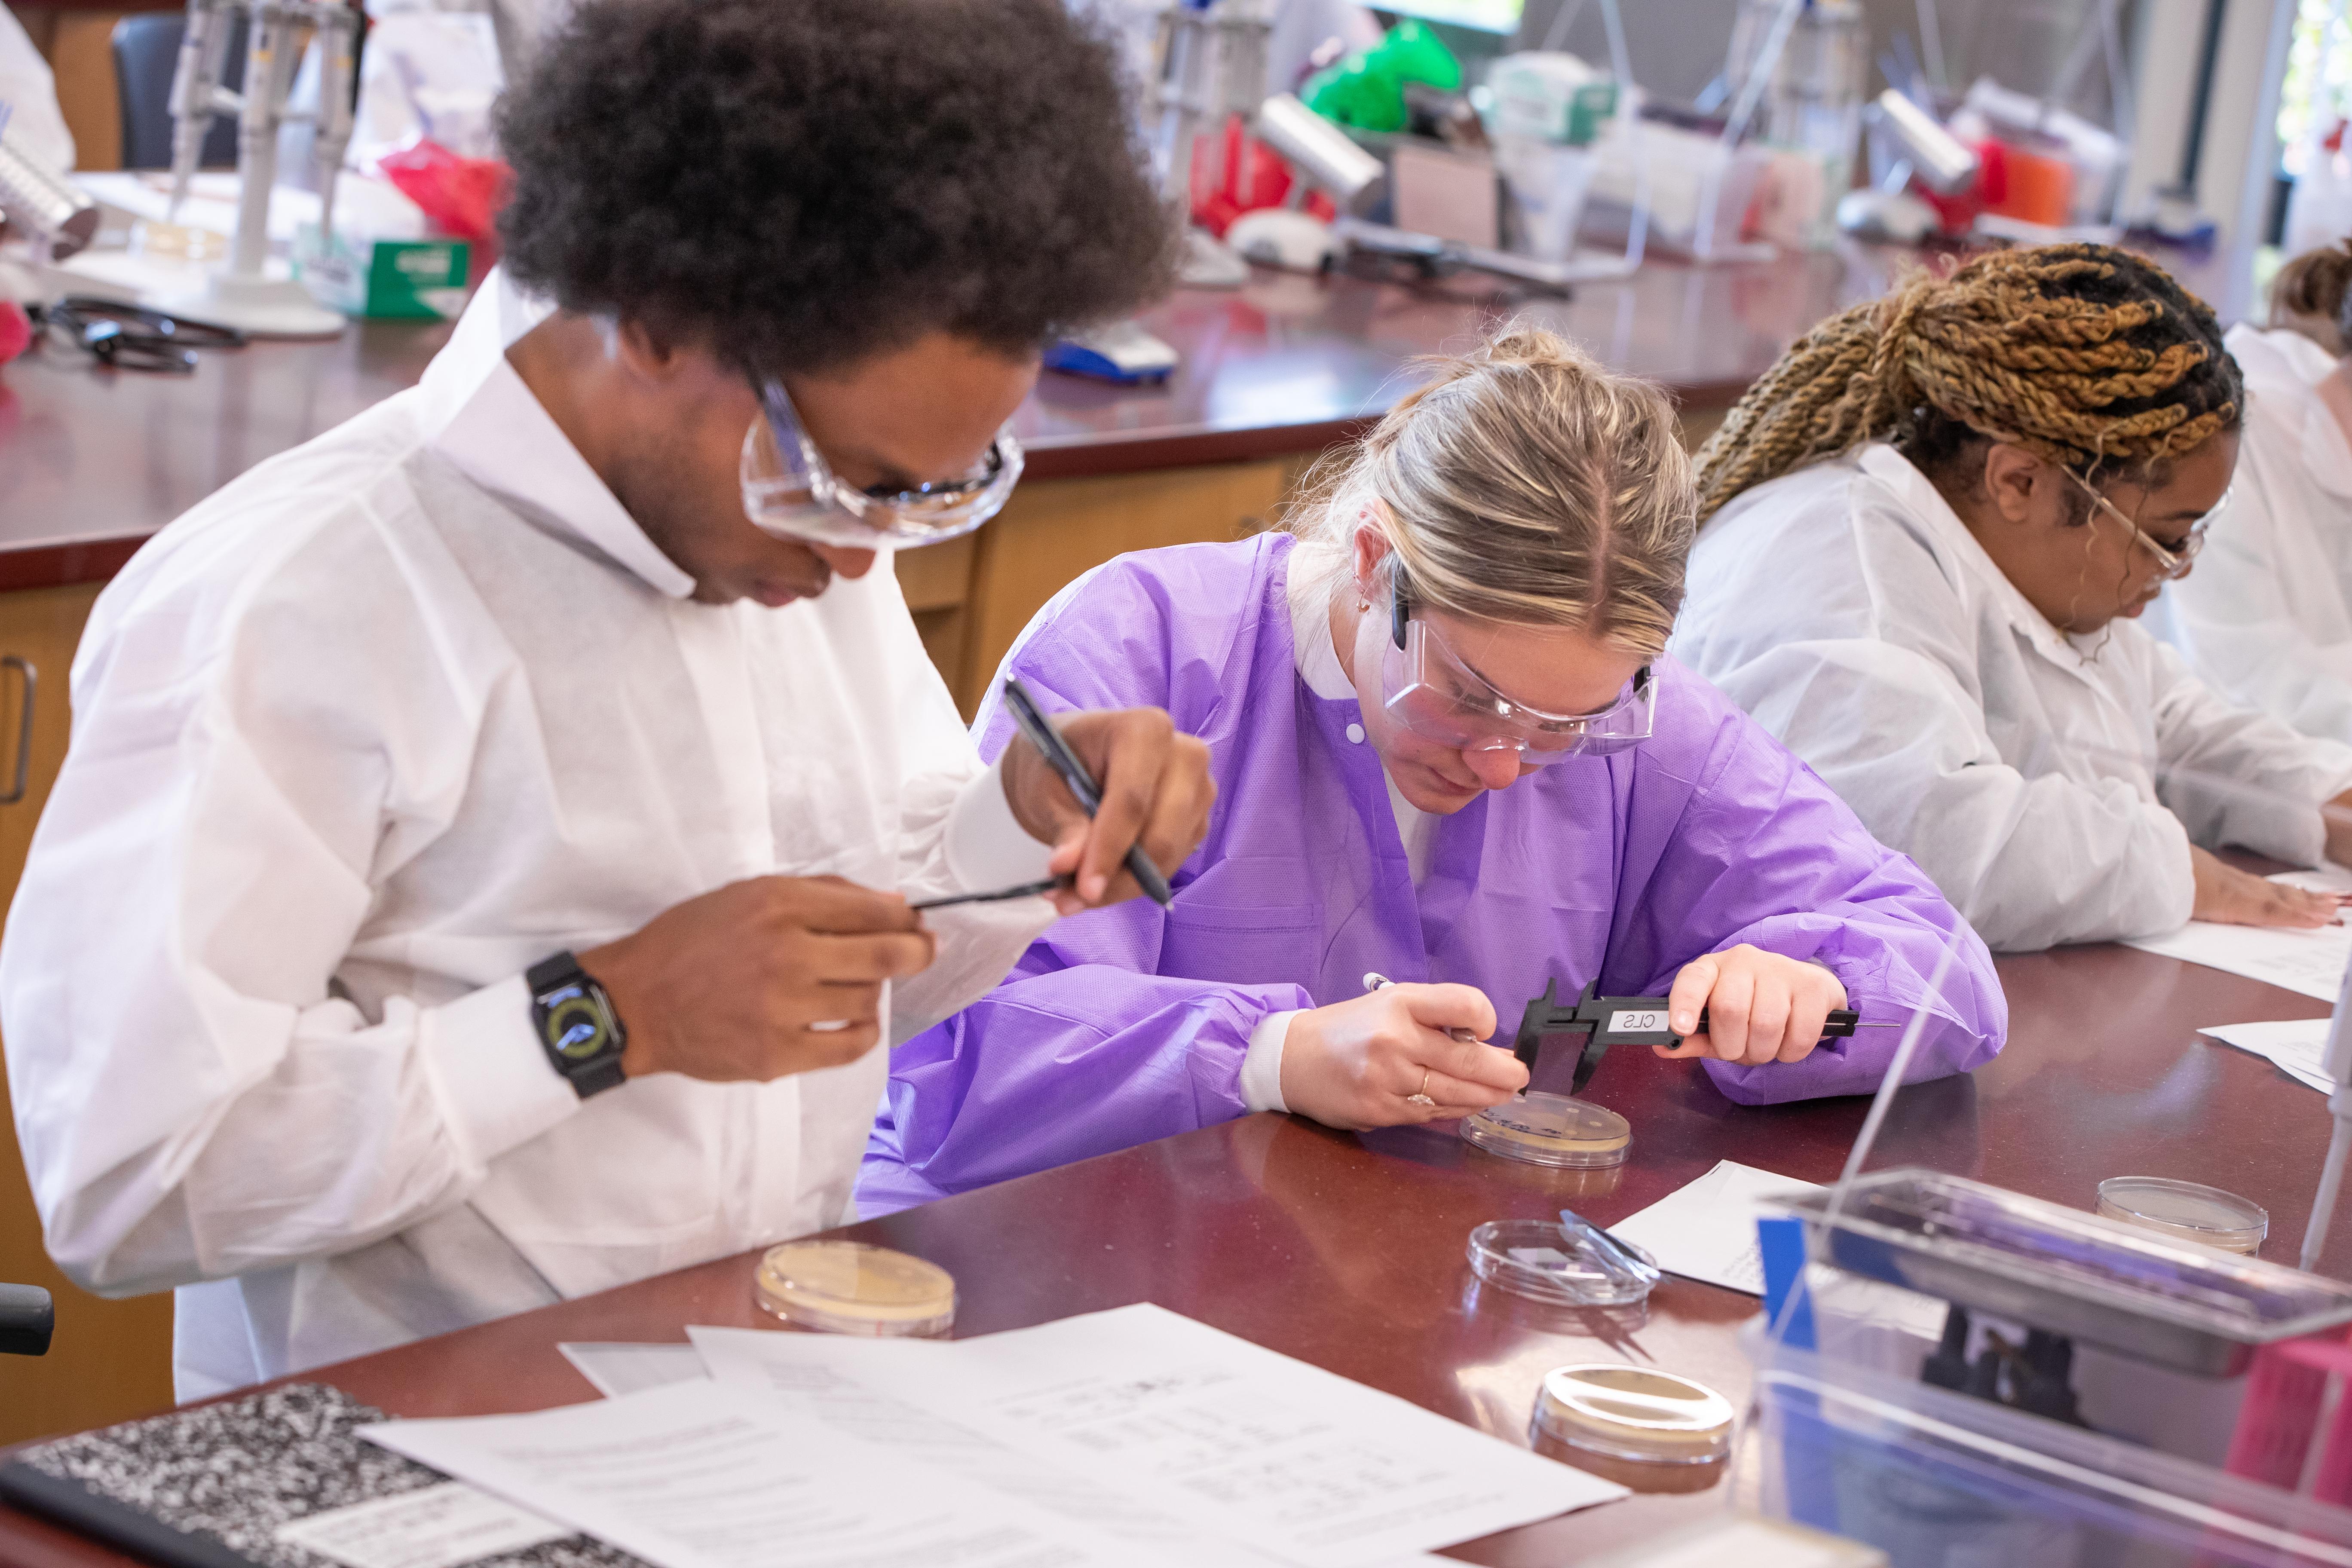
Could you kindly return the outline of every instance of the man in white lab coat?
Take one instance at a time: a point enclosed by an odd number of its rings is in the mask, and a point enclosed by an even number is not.
[[[1018,447],[1001,437],[1053,329],[1130,310],[1165,278],[1168,235],[1133,157],[1108,53],[1052,0],[589,0],[501,109],[515,190],[502,223],[508,255],[415,388],[245,476],[160,533],[100,599],[74,668],[75,733],[0,948],[0,1013],[21,1140],[51,1252],[74,1278],[110,1294],[178,1288],[178,1386],[195,1396],[839,1223],[887,1067],[877,1043],[927,1026],[987,990],[1056,910],[1038,897],[917,916],[904,900],[1070,875],[1063,910],[1125,897],[1129,845],[1172,870],[1197,844],[1210,804],[1202,749],[1153,712],[1070,714],[1066,734],[1106,785],[1091,824],[1032,750],[982,769],[897,590],[890,549],[978,524],[1018,473]]]

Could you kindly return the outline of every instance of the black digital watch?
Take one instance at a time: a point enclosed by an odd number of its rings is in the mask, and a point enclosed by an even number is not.
[[[625,1077],[621,1064],[627,1037],[603,987],[583,971],[568,950],[551,956],[526,972],[536,1028],[552,1066],[583,1100],[622,1084]]]

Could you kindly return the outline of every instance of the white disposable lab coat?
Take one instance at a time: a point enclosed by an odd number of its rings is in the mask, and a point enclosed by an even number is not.
[[[99,599],[73,668],[75,732],[0,945],[0,1016],[21,1142],[51,1253],[78,1281],[113,1294],[180,1287],[175,1362],[184,1397],[277,1375],[840,1223],[887,1069],[882,1049],[850,1066],[752,1085],[652,1075],[582,1102],[548,1064],[530,1027],[524,969],[555,951],[589,949],[723,883],[773,871],[930,893],[1034,879],[1048,852],[1022,835],[926,657],[886,557],[867,577],[780,609],[693,603],[692,584],[638,529],[506,363],[502,349],[544,313],[491,280],[416,387],[239,479],[160,533]],[[983,994],[1052,917],[1043,900],[941,912],[940,962],[888,999],[900,1038]]]
[[[2295,331],[2237,326],[2224,340],[2246,374],[2247,412],[2230,503],[2215,520],[2190,576],[2170,584],[2147,617],[2150,630],[2179,649],[2199,675],[2235,701],[2267,711],[2308,734],[2352,742],[2352,441],[2315,390],[2336,364],[2325,350]]]
[[[5,6],[0,6],[0,102],[8,105],[6,121],[18,146],[62,174],[75,166],[76,147],[57,98],[53,73],[15,16]]]
[[[1757,717],[1835,787],[1882,841],[1912,856],[1995,950],[2018,951],[2165,931],[2187,921],[2194,900],[2189,844],[2239,844],[2293,862],[2315,864],[2325,848],[2319,805],[2352,784],[2352,747],[2303,737],[2272,718],[2233,707],[2194,678],[2177,654],[2126,619],[2082,637],[2060,634],[2009,581],[1923,474],[1889,447],[1877,445],[1765,484],[1738,498],[1700,531],[1673,650]]]

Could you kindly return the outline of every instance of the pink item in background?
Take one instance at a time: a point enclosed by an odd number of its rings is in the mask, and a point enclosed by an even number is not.
[[[428,139],[420,138],[381,158],[377,165],[386,179],[420,208],[429,221],[443,233],[481,245],[494,241],[494,219],[503,200],[509,172],[502,162],[493,159],[461,157]]]
[[[27,315],[20,306],[12,301],[0,300],[0,363],[5,363],[19,356],[29,345],[33,337],[33,330]]]

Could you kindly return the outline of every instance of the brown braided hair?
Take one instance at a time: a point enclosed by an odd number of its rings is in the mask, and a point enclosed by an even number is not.
[[[2009,442],[2085,478],[2110,462],[2137,474],[2240,424],[2242,382],[2210,309],[2151,262],[2110,247],[2068,244],[1997,252],[1973,260],[1946,279],[1917,275],[1884,298],[1830,318],[1789,350],[1740,399],[1697,456],[1702,521],[1748,489],[1874,440],[1890,440],[1933,479],[1971,447]]]

